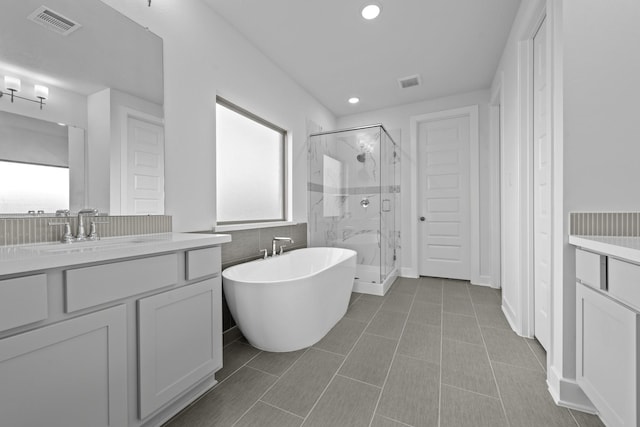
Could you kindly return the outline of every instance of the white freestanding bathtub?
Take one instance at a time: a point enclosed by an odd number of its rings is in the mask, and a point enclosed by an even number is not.
[[[327,333],[346,313],[354,281],[356,264],[356,251],[340,248],[305,248],[292,251],[279,256],[244,263],[225,269],[222,274],[225,297],[232,315],[241,331],[251,345],[262,350],[274,352],[292,351],[311,346],[324,337]]]

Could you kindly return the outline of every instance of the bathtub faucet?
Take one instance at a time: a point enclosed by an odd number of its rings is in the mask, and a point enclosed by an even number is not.
[[[277,254],[277,250],[276,246],[278,241],[284,241],[288,242],[292,244],[294,243],[293,239],[292,239],[288,237],[273,237],[272,242],[272,256],[276,256]]]

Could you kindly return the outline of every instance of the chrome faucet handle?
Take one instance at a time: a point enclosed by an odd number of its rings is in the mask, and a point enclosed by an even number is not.
[[[77,241],[83,241],[87,239],[87,235],[86,234],[83,220],[83,216],[98,216],[98,209],[92,208],[86,208],[79,211],[77,216],[78,220],[76,238]]]
[[[110,223],[107,221],[90,221],[90,229],[88,237],[87,235],[87,240],[91,240],[92,241],[96,240],[100,240],[100,238],[96,230],[96,224],[105,224]]]
[[[58,209],[60,210],[56,210],[55,215],[58,217],[62,216],[65,217],[69,217],[70,215],[70,210],[68,209]]]
[[[277,242],[280,241],[286,241],[292,244],[294,243],[293,239],[292,239],[288,237],[277,237],[277,236],[272,238],[272,256],[274,256],[278,255],[276,250]]]
[[[282,255],[283,253],[284,248],[288,245],[282,245],[280,246],[279,255]]]
[[[263,255],[263,259],[267,259],[268,257],[268,250],[266,249],[260,249],[260,252],[261,254],[264,253]]]
[[[72,243],[74,240],[73,236],[72,236],[70,224],[69,222],[49,222],[48,225],[51,226],[63,226],[65,227],[63,233],[63,234],[60,239],[61,244],[62,243]]]
[[[99,212],[99,210],[95,208],[85,208],[78,211],[78,215],[83,215],[98,216]]]

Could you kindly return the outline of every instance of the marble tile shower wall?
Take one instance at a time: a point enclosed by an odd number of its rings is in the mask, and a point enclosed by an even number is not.
[[[575,235],[625,236],[632,237],[636,237],[640,236],[640,212],[574,212],[570,214],[570,234]]]
[[[257,259],[261,257],[260,249],[268,249],[271,254],[271,244],[273,237],[277,236],[284,237],[289,237],[294,240],[294,244],[287,244],[285,252],[289,250],[307,247],[307,223],[300,224],[256,229],[225,232],[225,234],[230,234],[232,238],[231,242],[222,245],[221,253],[223,269],[245,262]],[[226,331],[232,328],[235,324],[227,305],[223,294],[223,330]],[[211,231],[204,231],[200,233],[216,233]]]
[[[63,230],[61,226],[50,226],[49,222],[69,222],[73,231],[77,230],[77,217],[38,216],[34,217],[12,218],[0,217],[0,246],[52,242],[60,241]],[[93,217],[98,221],[103,221],[107,223],[97,225],[98,234],[102,237],[110,237],[167,232],[172,232],[172,217],[165,215],[155,215],[151,216],[105,216]],[[89,231],[89,223],[87,222],[85,230]],[[89,221],[93,218],[87,217]]]
[[[336,246],[356,250],[358,254],[358,264],[367,265],[381,265],[381,247],[390,258],[383,261],[388,264],[393,264],[393,248],[399,248],[400,232],[395,229],[394,216],[383,214],[391,211],[399,204],[400,185],[386,185],[389,176],[378,176],[381,171],[379,146],[366,156],[371,159],[365,162],[356,161],[359,148],[349,137],[338,134],[314,136],[308,147],[310,160],[308,189],[309,199],[309,245],[314,246]],[[397,161],[392,159],[385,159],[385,167]]]

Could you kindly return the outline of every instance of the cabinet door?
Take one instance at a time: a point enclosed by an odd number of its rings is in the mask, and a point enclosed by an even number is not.
[[[4,426],[21,427],[45,426],[50,427],[118,427],[127,425],[126,309],[121,305],[0,340],[0,424]]]
[[[577,382],[599,411],[605,424],[613,426],[636,426],[638,395],[637,391],[638,377],[638,351],[638,313],[583,285],[577,284]]]
[[[138,304],[139,330],[139,415],[142,420],[186,390],[221,367],[222,361],[221,300],[221,278],[217,277],[139,300]]]

